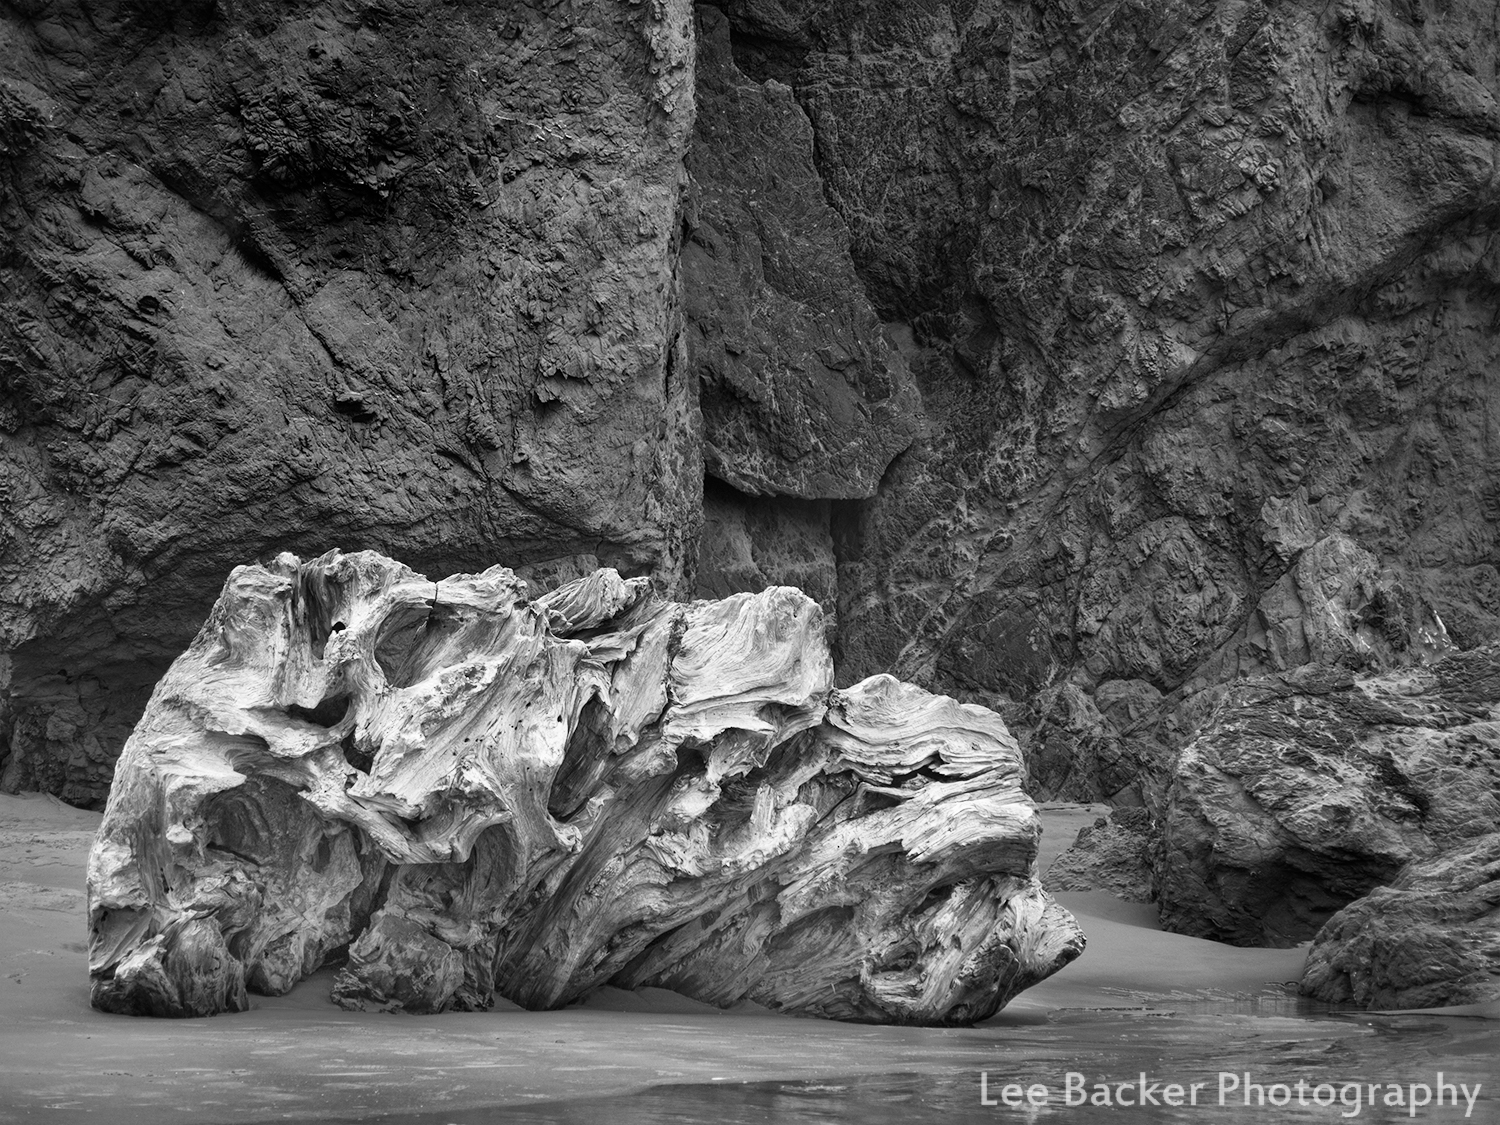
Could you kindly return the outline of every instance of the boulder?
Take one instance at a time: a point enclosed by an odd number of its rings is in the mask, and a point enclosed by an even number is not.
[[[1091,825],[1080,829],[1073,844],[1060,855],[1045,872],[1045,884],[1052,891],[1085,891],[1102,890],[1128,902],[1148,903],[1152,901],[1151,858],[1153,836],[1150,815],[1146,808],[1115,808],[1105,817],[1100,817]]]
[[[1390,886],[1380,888],[1336,914],[1321,928],[1311,947],[1301,983],[1301,993],[1330,1003],[1376,1009],[1421,1008],[1500,1001],[1500,832],[1493,832],[1408,866]]]
[[[683,605],[654,599],[647,582],[603,569],[537,597],[506,567],[434,581],[375,553],[333,553],[305,562],[289,555],[234,571],[203,630],[158,685],[125,750],[89,866],[90,968],[94,1006],[119,1013],[187,1016],[245,1009],[248,992],[280,994],[321,966],[342,963],[332,995],[344,1007],[421,1012],[488,1008],[495,993],[530,1009],[559,1008],[603,984],[666,987],[721,1006],[748,999],[777,1010],[863,1021],[945,1025],[980,1020],[1081,953],[1084,936],[1035,878],[1039,818],[1022,789],[1018,748],[998,715],[880,675],[835,691],[821,609],[787,586]]]
[[[1403,867],[1493,831],[1500,818],[1500,723],[1491,717],[1499,696],[1500,650],[1493,646],[1446,658],[1428,668],[1358,679],[1346,672],[1312,665],[1285,675],[1262,677],[1232,689],[1201,731],[1183,750],[1166,797],[1156,864],[1156,884],[1165,928],[1243,945],[1292,946],[1312,937],[1337,911],[1398,876]]]

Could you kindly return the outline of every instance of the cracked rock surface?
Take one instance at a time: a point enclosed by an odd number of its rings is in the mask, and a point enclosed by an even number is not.
[[[372,548],[441,573],[481,568],[498,556],[526,565],[582,556],[674,586],[696,535],[702,467],[695,429],[696,391],[685,382],[676,271],[683,160],[692,127],[692,8],[685,0],[609,0],[573,17],[546,3],[432,5],[422,0],[155,5],[29,0],[0,9],[0,652],[0,724],[9,746],[0,787],[50,791],[78,805],[103,802],[114,760],[156,681],[190,640],[234,564],[283,551]]]
[[[1490,834],[1500,819],[1500,726],[1494,709],[1500,702],[1500,653],[1492,646],[1444,659],[1429,668],[1362,678],[1317,666],[1241,684],[1184,751],[1165,799],[1154,882],[1165,926],[1180,932],[1246,945],[1291,946],[1312,937],[1337,910],[1397,877],[1404,867]]]
[[[1300,986],[1303,993],[1327,1002],[1376,1009],[1423,1008],[1500,1001],[1500,833],[1493,832],[1407,866],[1394,881],[1340,911],[1316,934]]]

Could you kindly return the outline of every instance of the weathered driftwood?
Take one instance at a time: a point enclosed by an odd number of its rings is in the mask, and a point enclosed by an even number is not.
[[[602,984],[661,985],[722,1006],[747,998],[780,1010],[858,1020],[932,1024],[979,1020],[1080,953],[1083,935],[1034,878],[1039,820],[1020,788],[1017,748],[997,715],[882,676],[836,691],[818,605],[790,587],[685,605],[651,599],[646,582],[604,570],[535,600],[506,568],[433,582],[379,555],[335,553],[236,569],[200,635],[162,680],[124,752],[89,868],[91,981],[95,1007],[132,1014],[197,1015],[246,1008],[246,990],[279,995],[321,965],[343,961],[332,994],[341,1005],[419,1012],[489,1007],[494,992],[532,1009],[563,1006]]]

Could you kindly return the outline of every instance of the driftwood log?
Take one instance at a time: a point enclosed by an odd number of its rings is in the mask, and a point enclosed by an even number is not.
[[[603,984],[667,987],[720,1006],[746,999],[783,1011],[863,1021],[945,1025],[980,1020],[1081,953],[1083,934],[1035,879],[1038,815],[1021,789],[1018,750],[998,715],[880,675],[836,691],[819,606],[791,587],[684,605],[651,598],[647,582],[604,570],[537,598],[505,567],[434,582],[376,553],[330,554],[235,569],[203,630],[160,683],[123,753],[88,872],[92,1004],[105,1011],[180,1017],[246,1009],[248,991],[279,995],[323,965],[341,964],[332,997],[344,1007],[424,1012],[488,1008],[495,993],[530,1009],[558,1008]]]

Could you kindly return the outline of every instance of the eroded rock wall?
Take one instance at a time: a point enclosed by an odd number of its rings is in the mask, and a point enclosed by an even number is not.
[[[1012,3],[824,5],[728,2],[738,66],[769,83],[789,83],[811,121],[824,194],[848,226],[858,275],[917,377],[931,432],[893,464],[876,499],[850,508],[840,571],[842,675],[854,678],[876,668],[1019,705],[1027,727],[1062,736],[1048,688],[1071,681],[1088,697],[1144,683],[1175,710],[1186,698],[1241,676],[1323,661],[1376,670],[1495,635],[1491,437],[1497,338],[1491,324],[1497,128],[1494,11],[1486,4],[1172,2],[1163,4]],[[1140,785],[1086,772],[1048,779],[1049,791],[1139,801]]]
[[[910,444],[919,429],[917,393],[903,354],[887,340],[850,257],[850,231],[843,218],[825,199],[815,160],[815,133],[790,87],[773,79],[762,82],[743,74],[733,58],[730,24],[720,11],[698,7],[697,128],[687,164],[693,183],[688,240],[683,253],[690,362],[699,382],[704,421],[704,454],[707,473],[746,494],[815,500],[870,497],[892,458]]]
[[[1482,645],[1500,633],[1491,419],[1497,412],[1497,25],[1493,6],[1474,0],[921,1],[831,5],[792,0],[597,5],[586,14],[407,5],[90,7],[32,0],[6,8],[0,132],[7,321],[1,322],[9,497],[5,553],[12,748],[3,780],[95,800],[149,687],[245,550],[374,546],[444,572],[503,554],[558,582],[606,563],[715,596],[795,582],[835,613],[839,683],[882,671],[1003,712],[1022,743],[1032,792],[1144,808],[1161,826],[1183,749],[1244,703],[1280,723],[1278,696],[1247,704],[1233,685],[1316,669],[1375,677]]]
[[[77,803],[103,800],[117,752],[155,681],[192,636],[233,564],[284,549],[377,548],[447,573],[503,556],[522,564],[585,555],[672,588],[690,571],[702,483],[694,388],[686,371],[677,272],[684,156],[693,123],[693,18],[686,0],[612,1],[575,12],[544,3],[167,3],[27,1],[0,7],[0,644],[10,735],[3,785],[46,789]]]
[[[830,523],[838,567],[840,675],[851,680],[878,668],[1002,709],[1023,739],[1034,793],[1147,807],[1150,853],[1169,925],[1249,943],[1305,940],[1334,911],[1448,840],[1439,821],[1403,805],[1408,766],[1423,775],[1412,792],[1435,801],[1432,777],[1488,743],[1484,719],[1434,720],[1429,758],[1405,753],[1398,728],[1446,713],[1441,689],[1425,679],[1386,719],[1360,712],[1350,678],[1420,666],[1495,639],[1499,627],[1491,422],[1500,389],[1494,307],[1499,117],[1495,10],[1485,3],[1004,2],[830,5],[723,0],[737,69],[775,91],[789,85],[810,121],[823,196],[847,226],[856,273],[921,391],[924,431],[888,468],[874,497],[834,502]],[[1319,766],[1282,761],[1299,744]],[[1308,785],[1331,807],[1302,807]],[[1330,675],[1344,688],[1307,689]]]

